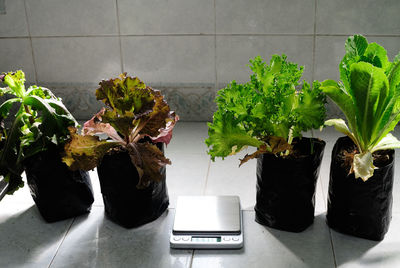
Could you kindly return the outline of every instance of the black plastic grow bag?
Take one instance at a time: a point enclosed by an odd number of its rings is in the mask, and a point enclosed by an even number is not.
[[[328,198],[327,222],[330,227],[340,232],[367,239],[381,241],[384,237],[389,227],[392,215],[392,197],[394,166],[394,150],[387,150],[388,156],[389,157],[385,164],[374,170],[374,175],[365,182],[361,179],[355,179],[354,173],[349,175],[349,167],[344,167],[343,163],[342,150],[355,146],[349,137],[341,137],[336,142],[332,152]]]
[[[113,152],[104,156],[100,164],[97,168],[106,214],[111,220],[127,228],[131,228],[139,226],[152,221],[156,219],[168,208],[169,200],[166,183],[166,167],[159,169],[163,179],[159,182],[151,182],[149,186],[143,189],[138,189],[136,186],[139,180],[137,169],[132,163],[128,152]],[[156,145],[162,150],[162,143]]]
[[[279,157],[269,154],[263,154],[257,161],[257,196],[255,208],[256,221],[261,224],[274,228],[287,231],[300,232],[304,230],[313,223],[315,208],[315,190],[324,149],[326,143],[321,140],[313,138],[303,138],[293,141],[294,147],[298,154],[293,157]],[[314,149],[311,155],[311,145]]]
[[[48,222],[53,222],[73,217],[89,212],[94,201],[92,186],[88,172],[79,170],[75,171],[69,170],[65,163],[61,162],[61,157],[57,151],[45,151],[37,154],[33,157],[27,159],[24,163],[27,180],[33,199],[42,217]]]

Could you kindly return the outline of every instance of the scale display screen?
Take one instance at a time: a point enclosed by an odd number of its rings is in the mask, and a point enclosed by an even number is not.
[[[201,242],[212,243],[221,242],[221,237],[192,237],[191,240],[192,242],[196,242],[201,243]]]

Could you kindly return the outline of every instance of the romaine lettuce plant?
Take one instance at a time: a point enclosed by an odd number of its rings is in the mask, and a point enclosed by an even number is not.
[[[206,143],[210,149],[208,152],[213,160],[217,157],[225,157],[235,153],[247,146],[257,147],[257,151],[241,160],[241,164],[264,153],[280,154],[282,156],[290,154],[292,150],[292,141],[294,137],[301,137],[301,133],[314,128],[318,128],[323,124],[325,117],[325,96],[319,88],[321,83],[315,81],[312,88],[305,80],[299,90],[296,89],[303,72],[303,68],[294,63],[288,62],[285,55],[273,55],[268,66],[259,56],[251,60],[249,66],[253,73],[249,82],[240,85],[233,80],[226,88],[220,90],[216,99],[218,108],[213,117],[213,122],[209,123],[208,138]]]
[[[168,144],[172,136],[172,131],[178,118],[168,105],[159,91],[145,85],[142,81],[135,77],[130,77],[123,73],[117,78],[100,82],[100,86],[96,91],[96,98],[104,102],[106,107],[84,124],[82,135],[77,134],[76,128],[70,128],[72,138],[65,146],[66,155],[62,159],[73,170],[78,169],[89,170],[95,168],[106,153],[113,149],[122,149],[128,152],[132,162],[139,174],[138,188],[146,187],[150,181],[159,181],[162,177],[159,171],[161,167],[171,163],[154,143],[161,142]],[[106,134],[109,140],[101,140],[97,134]]]
[[[400,148],[400,142],[390,133],[395,127],[400,119],[400,53],[391,63],[388,59],[386,51],[383,47],[375,43],[368,44],[366,38],[360,35],[356,35],[347,39],[345,46],[346,52],[339,66],[340,76],[340,81],[327,80],[322,83],[321,89],[335,102],[345,115],[348,124],[342,119],[331,119],[324,123],[329,126],[333,126],[339,131],[350,137],[359,150],[353,157],[350,173],[354,172],[355,178],[360,178],[365,181],[373,175],[375,168],[373,164],[373,153],[380,150]]]
[[[69,138],[68,126],[77,126],[77,122],[62,103],[60,98],[55,97],[50,90],[42,87],[32,86],[27,89],[25,87],[25,75],[20,69],[19,71],[6,73],[1,75],[0,79],[8,87],[0,88],[0,96],[5,94],[12,97],[0,104],[1,137],[0,150],[0,174],[4,176],[9,183],[8,191],[9,195],[23,185],[21,174],[24,170],[22,164],[25,159],[55,146],[62,151],[65,143]],[[16,106],[16,112],[11,119],[10,113],[12,106]],[[4,121],[8,117],[11,122],[10,127],[5,127]]]

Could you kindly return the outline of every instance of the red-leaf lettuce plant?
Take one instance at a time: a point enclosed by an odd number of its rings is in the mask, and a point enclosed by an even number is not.
[[[250,82],[238,85],[234,80],[225,88],[219,91],[216,100],[218,108],[213,117],[213,123],[209,123],[208,138],[205,143],[211,148],[208,152],[213,160],[217,157],[225,157],[235,153],[247,146],[257,147],[257,151],[241,160],[241,164],[264,153],[271,153],[283,156],[292,152],[292,141],[294,137],[301,137],[301,133],[314,128],[318,128],[323,124],[325,117],[325,96],[319,88],[320,82],[314,81],[312,90],[309,84],[305,80],[300,90],[296,90],[303,72],[303,67],[299,68],[297,64],[286,61],[286,56],[273,55],[268,65],[262,61],[261,57],[257,57],[250,61],[250,68],[253,72]]]
[[[335,102],[345,115],[348,125],[341,119],[331,119],[324,123],[329,126],[333,126],[339,131],[350,137],[358,149],[358,153],[354,155],[350,172],[354,172],[355,178],[360,178],[365,181],[372,176],[374,172],[373,157],[372,153],[381,150],[400,148],[400,142],[390,133],[400,120],[400,54],[394,58],[393,62],[389,62],[385,48],[375,43],[368,43],[364,36],[356,35],[347,39],[345,46],[346,52],[339,66],[340,76],[341,81],[326,80],[322,84],[321,89]]]
[[[27,158],[31,157],[40,152],[54,148],[62,152],[64,144],[69,138],[68,127],[78,125],[76,121],[62,103],[60,98],[58,98],[48,89],[34,85],[26,89],[25,86],[25,77],[24,72],[20,71],[6,73],[2,74],[0,79],[7,87],[0,88],[0,96],[5,94],[12,97],[0,104],[1,135],[0,154],[0,174],[4,176],[6,180],[9,184],[7,193],[11,194],[23,185],[21,174],[24,170],[23,165],[23,161]],[[8,117],[10,122],[10,127],[5,127],[4,121]],[[15,114],[10,115],[13,105],[16,110]]]
[[[123,73],[117,78],[99,82],[100,87],[96,91],[96,99],[104,102],[106,107],[84,124],[82,135],[77,134],[76,129],[70,128],[72,140],[65,145],[65,154],[63,161],[72,169],[90,170],[96,167],[106,153],[113,149],[124,149],[129,153],[131,160],[138,172],[140,179],[137,188],[147,187],[150,181],[158,181],[162,178],[159,171],[162,166],[171,163],[154,143],[161,142],[168,144],[172,136],[172,130],[178,118],[168,105],[159,91],[145,85],[142,81],[135,77],[130,77]],[[101,140],[97,134],[105,134],[110,140]],[[144,140],[147,136],[152,142]]]

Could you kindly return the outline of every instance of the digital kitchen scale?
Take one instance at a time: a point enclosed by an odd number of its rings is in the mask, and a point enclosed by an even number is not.
[[[240,207],[240,200],[238,196],[178,196],[174,223],[170,239],[170,244],[171,248],[191,249],[215,249],[222,248],[226,249],[241,248],[243,245],[243,238],[242,215]]]

